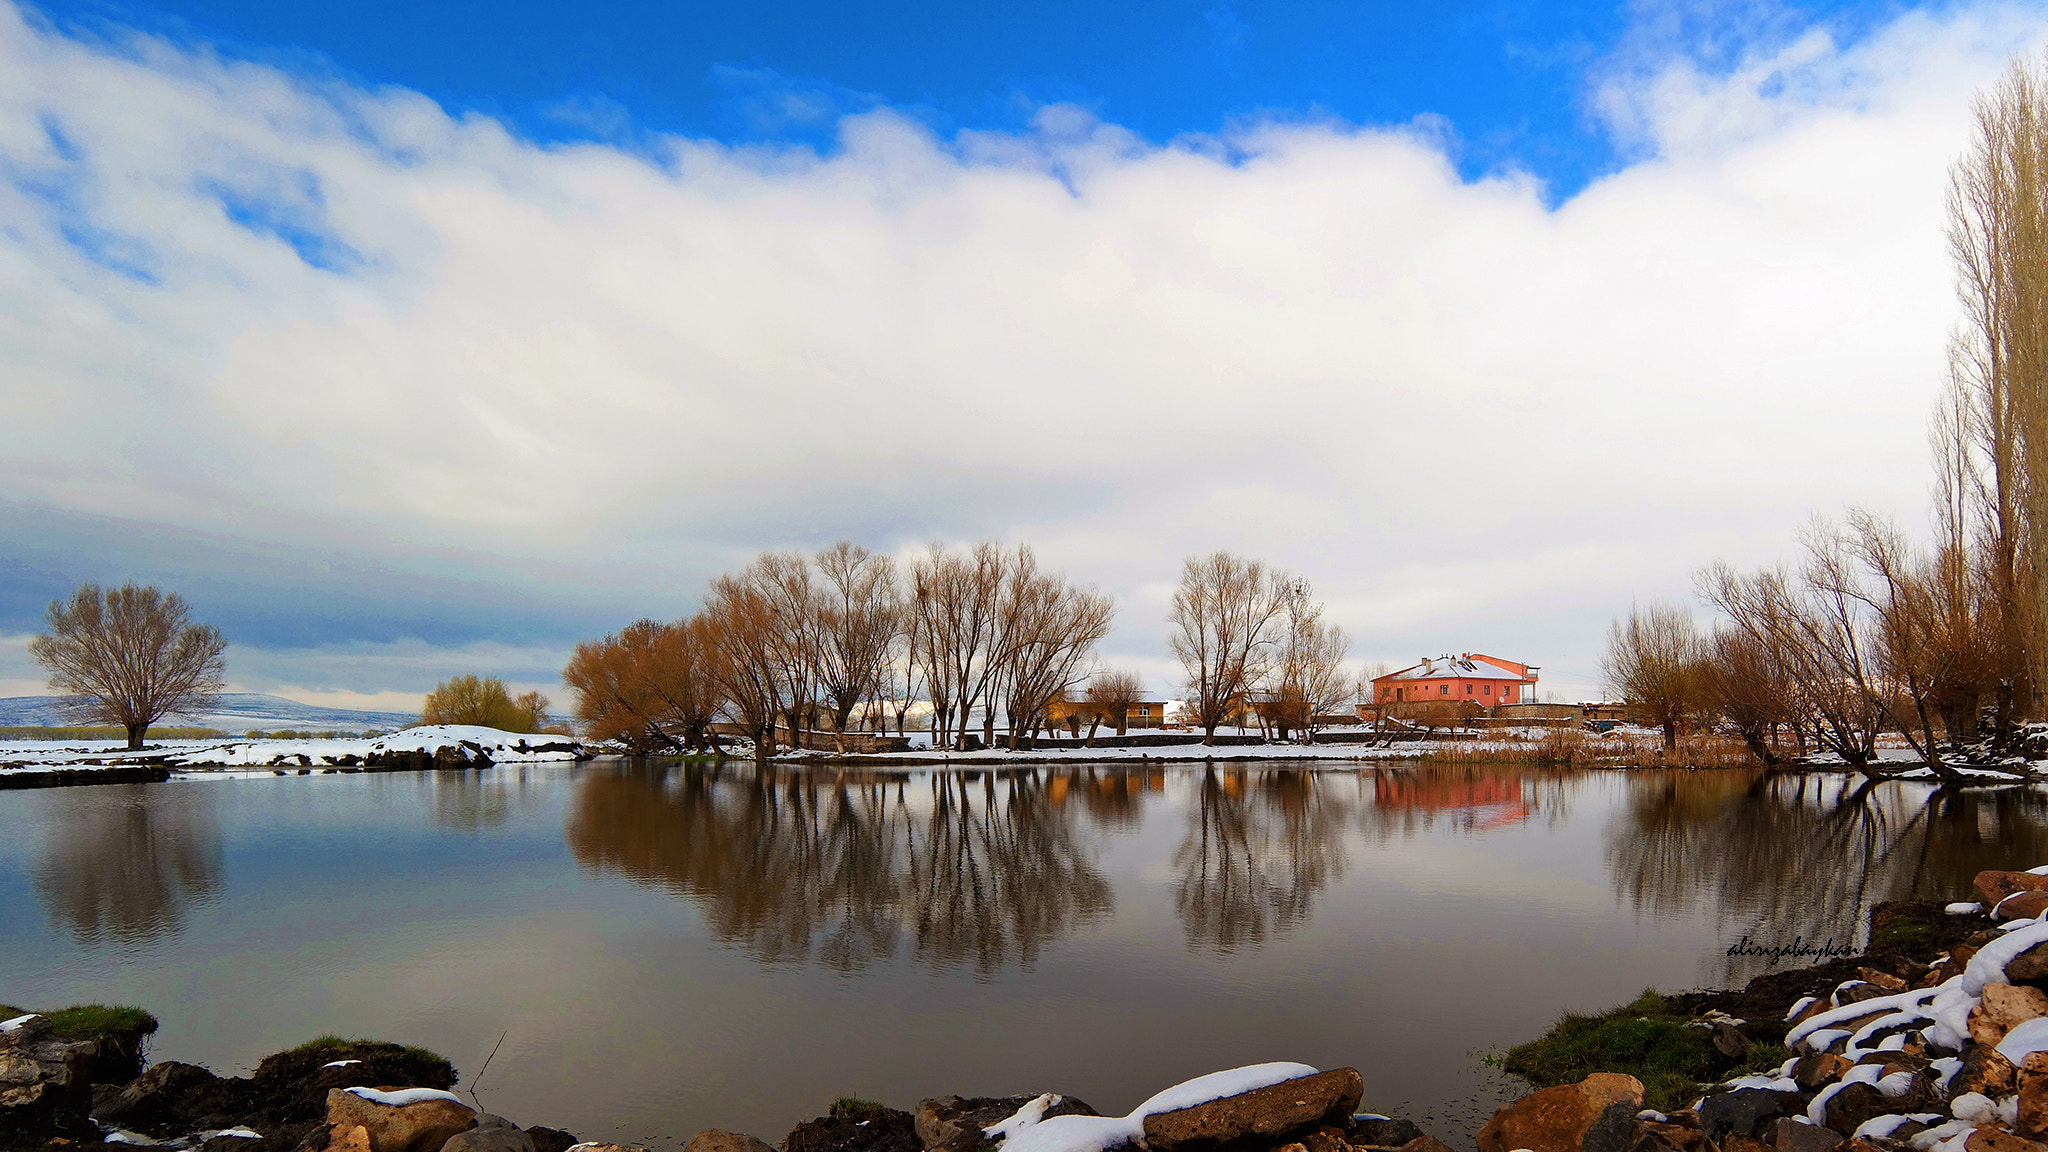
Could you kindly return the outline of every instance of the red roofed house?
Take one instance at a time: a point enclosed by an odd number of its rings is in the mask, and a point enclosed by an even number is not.
[[[1373,680],[1375,704],[1431,700],[1475,702],[1483,706],[1534,702],[1538,667],[1476,653],[1444,655]]]

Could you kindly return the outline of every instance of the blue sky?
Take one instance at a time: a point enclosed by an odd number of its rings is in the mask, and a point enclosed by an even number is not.
[[[947,135],[962,129],[1020,130],[1042,105],[1072,103],[1155,141],[1216,132],[1235,119],[1261,116],[1330,118],[1356,125],[1400,125],[1426,117],[1455,140],[1453,159],[1468,178],[1509,167],[1537,174],[1562,198],[1630,156],[1634,142],[1614,139],[1587,107],[1589,80],[1658,52],[1684,51],[1711,69],[1818,25],[1849,39],[1910,6],[1893,3],[1334,3],[1155,2],[1107,5],[1069,0],[1035,4],[664,3],[638,0],[577,4],[404,2],[321,4],[183,0],[148,5],[89,1],[36,6],[60,26],[86,34],[139,30],[296,70],[331,70],[358,82],[416,89],[453,111],[475,111],[510,123],[530,139],[630,141],[644,131],[731,141],[801,141],[831,150],[839,116],[883,105],[904,111]]]
[[[1924,523],[1926,426],[1955,312],[1942,236],[1945,172],[1968,140],[1971,95],[2043,40],[2044,0],[1818,5],[1780,3],[929,7],[388,4],[0,4],[0,655],[0,696],[41,691],[25,647],[44,605],[83,580],[164,584],[229,633],[231,687],[338,705],[403,708],[446,675],[483,672],[549,692],[572,645],[640,618],[687,614],[707,581],[767,548],[820,549],[841,538],[905,557],[931,540],[1031,542],[1044,564],[1118,598],[1104,659],[1173,690],[1162,622],[1182,557],[1228,547],[1308,576],[1364,663],[1479,650],[1540,664],[1557,695],[1596,696],[1601,637],[1633,599],[1688,600],[1693,571],[1718,556],[1753,565],[1786,556],[1805,517],[1859,504]]]

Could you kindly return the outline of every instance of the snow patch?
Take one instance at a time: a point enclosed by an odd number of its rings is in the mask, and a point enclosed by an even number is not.
[[[433,1100],[451,1101],[468,1108],[459,1097],[445,1091],[421,1088],[414,1088],[386,1091],[365,1087],[350,1087],[346,1091],[368,1101],[394,1107],[401,1107]]]
[[[1960,915],[1975,914],[1983,911],[1983,905],[1978,902],[1955,902],[1945,906],[1944,911],[1949,914]]]

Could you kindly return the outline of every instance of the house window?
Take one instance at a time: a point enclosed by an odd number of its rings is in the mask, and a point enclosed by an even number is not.
[[[1448,695],[1449,691],[1449,684],[1439,685],[1440,691],[1440,695]]]

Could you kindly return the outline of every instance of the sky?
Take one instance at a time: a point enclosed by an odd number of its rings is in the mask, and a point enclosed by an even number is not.
[[[1967,144],[1972,95],[2044,40],[2044,3],[1229,4],[576,4],[0,3],[0,696],[46,690],[25,648],[49,603],[85,580],[172,588],[229,636],[229,688],[340,706],[406,709],[445,676],[488,673],[570,704],[557,676],[572,646],[638,619],[690,613],[708,581],[766,549],[819,549],[841,539],[906,557],[930,541],[1031,543],[1044,565],[1115,595],[1119,618],[1101,659],[1174,691],[1164,620],[1183,557],[1229,548],[1308,578],[1364,665],[1476,650],[1540,665],[1545,698],[1598,698],[1605,630],[1635,602],[1691,602],[1692,573],[1716,558],[1756,566],[1791,556],[1806,519],[1860,505],[1926,524],[1926,428],[1957,314],[1942,229],[1947,169]]]

